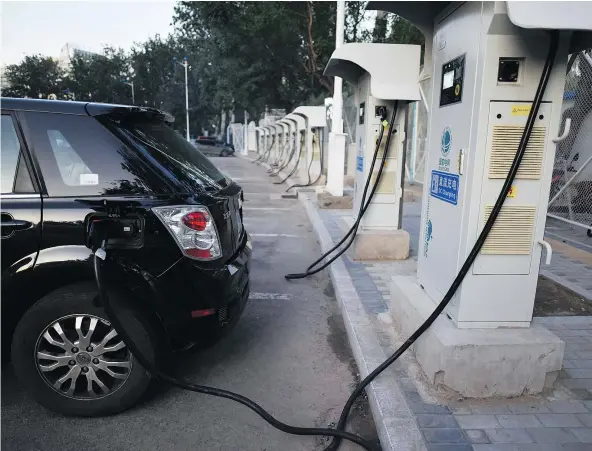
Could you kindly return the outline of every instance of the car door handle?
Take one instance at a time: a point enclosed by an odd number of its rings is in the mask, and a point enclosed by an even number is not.
[[[24,230],[32,227],[32,223],[28,221],[26,221],[15,219],[9,218],[11,219],[6,219],[2,218],[1,222],[0,220],[0,225],[2,228],[6,228],[12,230]]]

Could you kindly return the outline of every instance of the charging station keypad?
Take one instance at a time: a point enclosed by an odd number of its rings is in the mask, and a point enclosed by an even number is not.
[[[441,89],[440,96],[440,107],[456,103],[461,102],[464,76],[465,56],[464,54],[449,62],[445,63],[442,67]]]

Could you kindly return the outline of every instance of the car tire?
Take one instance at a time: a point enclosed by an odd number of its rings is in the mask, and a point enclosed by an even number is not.
[[[223,149],[220,154],[221,157],[227,157],[229,156],[229,152],[225,149]]]
[[[123,411],[134,405],[146,391],[151,381],[151,376],[129,352],[108,321],[104,309],[96,304],[97,290],[93,283],[66,286],[48,294],[32,306],[21,319],[14,333],[11,352],[14,370],[18,380],[37,402],[46,408],[57,413],[70,416],[97,416],[108,415]],[[116,314],[128,332],[147,358],[155,362],[158,354],[157,336],[151,327],[150,322],[136,309],[132,308],[121,293],[110,291],[109,296]],[[79,349],[76,354],[72,354],[78,347],[68,351],[69,344],[90,345],[83,350]],[[78,325],[83,336],[88,334],[94,321],[93,333],[82,341],[77,331]],[[60,366],[52,370],[47,369],[54,363],[55,354],[59,357]],[[62,340],[55,347],[46,337],[46,333],[56,342]],[[119,374],[114,378],[104,370],[105,366],[108,371]],[[95,382],[95,377],[106,387],[107,391]],[[51,359],[39,358],[50,354]],[[72,394],[72,380],[76,381]],[[59,382],[71,373],[71,377]],[[65,358],[71,358],[66,365]]]

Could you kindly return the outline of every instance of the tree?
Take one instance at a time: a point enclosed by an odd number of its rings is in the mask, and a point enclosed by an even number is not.
[[[196,53],[203,56],[199,71],[204,75],[204,84],[213,91],[213,107],[220,111],[224,109],[248,110],[251,117],[256,117],[264,111],[265,106],[289,110],[322,92],[330,95],[332,88],[332,80],[322,75],[334,46],[335,8],[334,2],[180,2],[176,7],[174,20],[181,38],[192,43]]]
[[[26,56],[21,63],[7,66],[5,74],[9,87],[2,90],[2,96],[13,97],[46,98],[52,94],[61,99],[65,81],[65,73],[59,66],[58,62],[52,58],[39,55]]]
[[[130,76],[130,67],[128,58],[123,50],[110,47],[104,47],[102,54],[75,54],[72,59],[67,78],[67,87],[75,100],[111,103],[117,103],[132,104],[131,87],[122,82]]]

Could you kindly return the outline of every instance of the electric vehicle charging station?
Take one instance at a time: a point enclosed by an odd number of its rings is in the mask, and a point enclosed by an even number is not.
[[[291,112],[283,118],[292,124],[292,142],[294,153],[291,163],[287,165],[285,170],[291,175],[297,170],[303,158],[303,153],[301,149],[304,145],[305,133],[305,122],[304,118]],[[293,164],[292,169],[289,169],[291,164]]]
[[[322,136],[325,132],[326,124],[325,106],[300,106],[295,109],[292,114],[302,117],[305,122],[305,143],[306,148],[305,153],[305,164],[301,167],[300,176],[302,180],[307,179],[309,172],[312,183],[322,175],[321,148]]]
[[[429,137],[418,256],[417,277],[393,276],[391,287],[391,312],[402,333],[409,336],[429,316],[448,290],[476,240],[502,188],[519,145],[551,44],[550,30],[559,30],[559,42],[553,66],[521,165],[498,217],[478,256],[445,311],[413,345],[414,354],[431,383],[444,385],[468,397],[510,396],[537,393],[552,385],[561,367],[565,343],[539,324],[531,323],[542,248],[546,248],[549,261],[551,249],[543,238],[556,141],[569,132],[559,130],[563,92],[568,54],[590,46],[592,39],[592,3],[527,2],[369,2],[368,8],[395,13],[417,25],[426,37],[426,61],[432,74],[433,86],[429,106]]]
[[[277,164],[280,157],[280,152],[283,147],[281,146],[280,142],[282,138],[283,130],[282,126],[276,122],[277,123],[271,124],[272,130],[272,135],[274,142],[273,147],[273,151],[272,153],[273,157],[270,161],[270,164]]]
[[[374,185],[380,165],[375,165],[374,172],[370,174],[371,162],[374,156],[376,144],[383,128],[381,124],[398,104],[394,127],[396,131],[377,190],[368,210],[361,220],[357,235],[353,245],[353,258],[363,260],[375,260],[406,259],[409,254],[409,233],[401,229],[400,216],[405,135],[406,102],[420,100],[419,82],[420,46],[387,44],[351,43],[334,50],[325,70],[325,75],[341,77],[356,86],[355,101],[358,106],[358,116],[356,132],[356,172],[354,190],[354,212],[360,211],[365,184],[367,179]],[[342,218],[342,230],[348,231],[356,220],[351,215]],[[387,139],[383,138],[377,160],[381,161]],[[384,127],[383,137],[389,133],[388,127]]]

